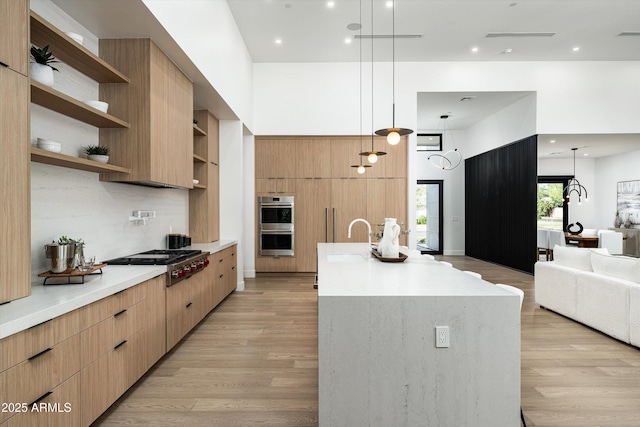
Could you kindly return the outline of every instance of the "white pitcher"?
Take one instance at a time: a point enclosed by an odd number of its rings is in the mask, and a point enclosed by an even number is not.
[[[378,245],[378,250],[383,257],[388,258],[399,258],[399,243],[400,227],[397,223],[396,218],[385,218],[385,224],[382,238]]]

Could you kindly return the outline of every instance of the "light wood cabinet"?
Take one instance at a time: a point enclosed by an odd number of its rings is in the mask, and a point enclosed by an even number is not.
[[[0,0],[0,57],[1,67],[6,67],[19,73],[25,76],[28,76],[29,48],[29,36],[28,32],[29,14],[29,0]],[[6,93],[3,88],[2,94]]]
[[[261,139],[255,148],[256,178],[294,178],[296,175],[296,141],[289,139]]]
[[[5,267],[0,269],[0,303],[30,295],[31,291],[30,207],[30,162],[29,143],[30,137],[29,114],[29,85],[27,77],[0,65],[0,91],[2,95],[0,102],[0,145],[2,149],[0,160],[0,185],[2,197],[2,203],[11,208],[3,210],[2,221],[0,221],[0,264]]]
[[[166,278],[163,276],[159,276],[146,282],[147,294],[145,309],[145,313],[147,313],[146,324],[146,329],[147,369],[154,365],[167,351],[166,340],[166,304],[165,289]]]
[[[130,85],[101,84],[99,89],[100,99],[109,103],[111,112],[120,117],[126,117],[130,123],[130,129],[100,129],[100,144],[110,148],[110,156],[114,163],[131,170],[130,175],[114,174],[102,174],[100,179],[104,181],[134,182],[152,185],[164,185],[193,188],[193,120],[192,116],[193,94],[192,83],[162,51],[149,39],[100,40],[99,56],[129,76]]]
[[[307,272],[316,271],[316,243],[333,241],[333,211],[331,201],[331,179],[297,179],[296,193],[295,244],[296,249],[295,254],[297,271]]]
[[[194,127],[193,145],[194,159],[194,179],[199,180],[200,185],[194,185],[194,189],[189,192],[189,217],[190,235],[193,241],[203,243],[216,241],[220,239],[219,216],[219,121],[208,111],[194,111],[194,116],[198,123],[197,127]]]
[[[379,232],[377,224],[383,223],[385,217],[395,217],[407,227],[407,138],[403,137],[397,146],[388,145],[384,137],[374,137],[374,149],[388,153],[379,157],[377,162],[362,175],[352,166],[360,161],[358,153],[371,149],[371,136],[361,137],[314,138],[296,137],[281,138],[275,137],[256,138],[256,195],[276,193],[295,195],[295,257],[267,257],[256,255],[256,272],[313,272],[316,267],[316,245],[320,242],[368,242],[367,229],[364,224],[355,224],[352,229],[352,238],[348,239],[348,226],[353,219],[364,218],[371,224],[373,233]],[[291,150],[295,150],[296,171],[293,178],[281,178],[282,173],[268,167],[267,162],[289,158]],[[401,237],[401,243],[406,245],[407,237]],[[367,158],[363,157],[363,163],[368,164]]]

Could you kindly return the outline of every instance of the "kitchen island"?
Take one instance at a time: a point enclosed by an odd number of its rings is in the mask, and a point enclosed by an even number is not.
[[[520,304],[518,296],[472,276],[414,252],[402,263],[383,263],[370,255],[367,244],[318,244],[319,409],[319,426],[424,426],[453,427],[472,426],[511,427],[519,425],[520,405]],[[448,326],[448,347],[436,348],[436,326]]]

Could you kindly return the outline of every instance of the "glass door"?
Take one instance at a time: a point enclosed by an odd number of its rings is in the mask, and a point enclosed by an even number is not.
[[[565,230],[568,223],[568,215],[567,204],[563,202],[566,195],[563,190],[567,186],[568,180],[572,177],[566,176],[539,176],[537,187],[537,228]]]
[[[443,203],[442,180],[418,180],[416,190],[416,231],[415,235],[416,243],[416,249],[422,253],[433,254],[443,254],[442,244],[443,240]]]

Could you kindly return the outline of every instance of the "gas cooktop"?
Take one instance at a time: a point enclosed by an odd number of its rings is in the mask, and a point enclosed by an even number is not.
[[[199,250],[192,250],[165,249],[161,250],[153,250],[105,261],[109,265],[168,265],[177,263],[198,255],[203,251]]]

